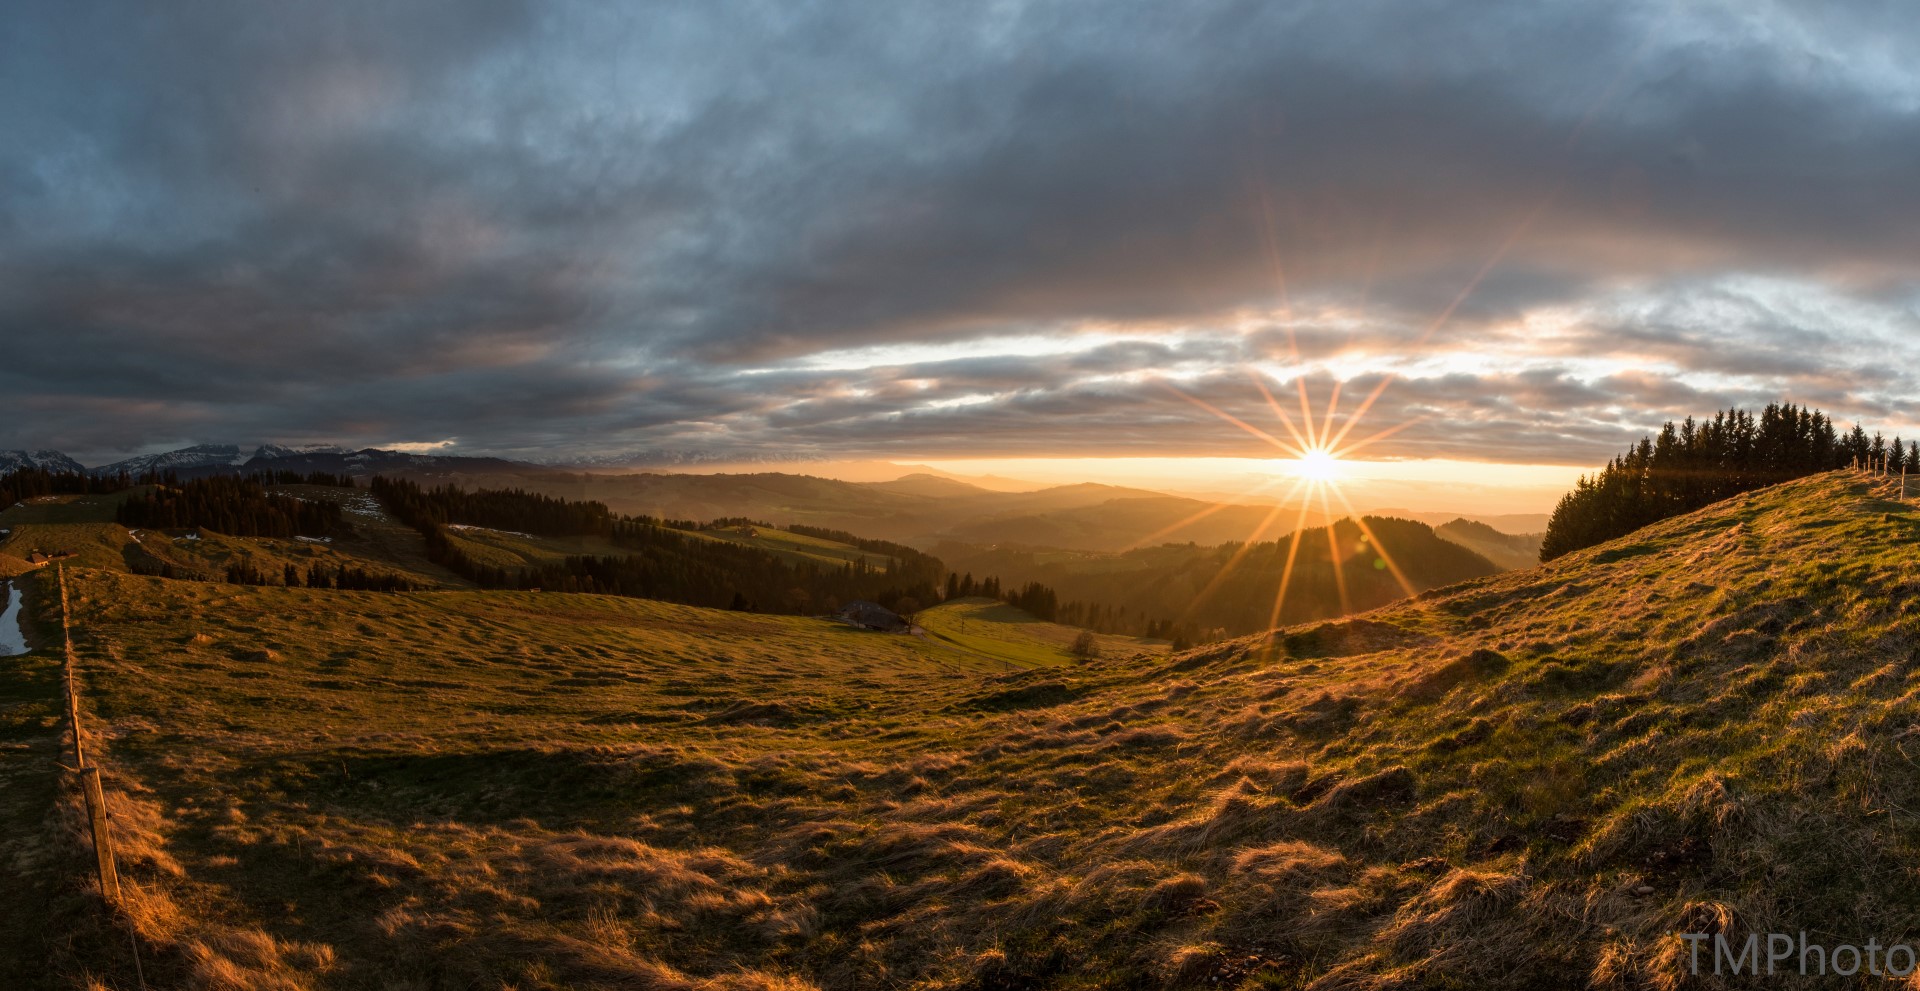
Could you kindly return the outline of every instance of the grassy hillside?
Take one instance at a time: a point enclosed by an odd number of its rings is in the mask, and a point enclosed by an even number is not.
[[[1920,926],[1920,820],[1910,812],[1920,708],[1913,599],[1920,577],[1920,513],[1855,475],[1825,475],[1739,497],[1537,568],[1456,585],[1340,622],[1290,628],[1162,659],[1119,658],[998,676],[948,669],[915,639],[587,596],[457,593],[386,596],[198,585],[89,573],[74,602],[89,701],[119,812],[151,976],[212,986],[303,988],[1398,988],[1689,987],[1682,932],[1811,932],[1831,943],[1908,940]],[[81,931],[54,949],[106,979],[125,980],[107,939]],[[32,747],[44,748],[45,707],[0,713]],[[30,663],[5,670],[6,690],[32,696],[44,679]],[[45,790],[4,780],[15,803]]]
[[[277,579],[285,567],[358,568],[381,574],[396,574],[418,584],[456,586],[467,584],[426,559],[420,536],[395,522],[364,490],[298,485],[275,489],[304,499],[336,501],[343,506],[345,523],[321,540],[237,537],[199,528],[129,530],[113,521],[115,508],[127,495],[48,496],[0,512],[0,530],[12,531],[0,541],[0,555],[19,559],[36,549],[51,553],[72,552],[68,567],[151,572],[167,566],[182,576],[219,577],[233,564],[247,565]],[[10,569],[0,559],[0,573]]]
[[[1004,671],[1023,666],[1041,667],[1080,663],[1070,650],[1083,631],[1076,627],[1041,621],[1008,604],[987,598],[955,599],[916,613],[915,621],[936,645],[947,645],[970,654],[1003,659]],[[1147,657],[1164,653],[1166,643],[1122,636],[1095,635],[1094,642],[1100,656]]]

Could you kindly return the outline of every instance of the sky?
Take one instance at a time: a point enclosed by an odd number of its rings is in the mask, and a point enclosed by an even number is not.
[[[1447,2],[527,3],[18,3],[0,26],[0,449],[60,448],[89,463],[195,443],[337,443],[554,460],[661,452],[1082,470],[1094,478],[1181,458],[1273,459],[1293,436],[1340,442],[1373,473],[1499,483],[1490,463],[1571,478],[1672,418],[1784,399],[1913,437],[1920,354],[1920,16],[1900,3]]]

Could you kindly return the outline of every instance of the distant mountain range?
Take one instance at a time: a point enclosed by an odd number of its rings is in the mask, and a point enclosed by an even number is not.
[[[281,470],[303,473],[322,472],[363,477],[374,475],[442,475],[508,472],[557,473],[556,469],[498,458],[419,454],[369,448],[354,452],[346,452],[334,449],[269,457],[257,456],[244,465],[250,469]]]
[[[57,450],[28,451],[24,450],[0,450],[0,477],[23,469],[36,468],[51,471],[63,471],[78,472],[87,470],[82,465]]]
[[[567,469],[600,470],[635,469],[711,465],[763,465],[833,461],[824,455],[763,454],[745,454],[686,449],[643,449],[611,455],[586,456],[548,463],[552,467]]]
[[[160,453],[141,455],[90,468],[57,450],[0,450],[0,476],[25,468],[91,473],[100,476],[123,474],[138,476],[150,472],[171,472],[184,478],[244,469],[286,470],[308,473],[319,471],[360,476],[384,473],[430,473],[558,470],[499,458],[427,455],[370,448],[351,452],[334,445],[290,446],[270,443],[257,446],[249,455],[240,445],[197,445]]]
[[[562,498],[600,501],[619,513],[703,521],[726,517],[748,517],[780,525],[799,523],[920,546],[954,540],[981,548],[1054,548],[1077,552],[1113,553],[1162,544],[1209,546],[1252,539],[1273,541],[1298,525],[1324,528],[1333,518],[1318,512],[1275,511],[1273,505],[1224,503],[1093,482],[1017,492],[991,488],[931,470],[886,481],[856,482],[771,471],[725,474],[639,473],[534,464],[501,458],[412,453],[371,448],[348,452],[337,447],[263,444],[248,453],[238,445],[201,445],[125,459],[90,470],[100,475],[170,472],[182,478],[255,470],[402,477],[433,484],[452,482],[470,488],[518,488]],[[0,474],[30,466],[75,471],[89,470],[57,451],[0,451]],[[1478,533],[1460,542],[1508,567],[1530,556],[1528,547]],[[1477,517],[1478,521],[1509,532],[1535,522],[1531,517]],[[696,452],[655,452],[683,455],[692,463]],[[1449,514],[1430,521],[1435,524],[1453,520]],[[1401,514],[1417,520],[1429,514]]]
[[[153,471],[172,471],[179,472],[212,467],[231,468],[245,464],[248,458],[237,445],[197,445],[168,452],[133,457],[91,469],[95,475],[110,475],[123,474],[138,475]]]

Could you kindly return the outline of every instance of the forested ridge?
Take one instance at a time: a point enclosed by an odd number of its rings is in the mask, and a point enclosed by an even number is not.
[[[888,548],[890,566],[879,569],[863,561],[834,565],[789,561],[761,548],[705,539],[651,518],[614,516],[602,504],[570,502],[513,490],[466,492],[449,488],[424,489],[411,481],[378,477],[372,481],[372,491],[397,518],[423,535],[429,558],[484,588],[589,592],[650,598],[702,606],[800,614],[827,611],[854,599],[870,599],[895,608],[927,605],[939,601],[938,585],[946,573],[937,559],[903,546],[873,542]],[[453,521],[546,537],[597,535],[625,553],[569,556],[562,561],[514,568],[483,564],[461,550],[444,529]]]
[[[1540,551],[1542,562],[1625,535],[1642,527],[1748,491],[1855,464],[1883,465],[1895,474],[1907,468],[1920,469],[1920,444],[1868,433],[1858,424],[1843,435],[1821,411],[1790,404],[1770,404],[1758,415],[1734,408],[1717,413],[1711,421],[1667,422],[1657,435],[1646,437],[1593,476],[1585,476],[1557,504]]]
[[[292,495],[268,490],[259,479],[228,476],[211,476],[182,482],[171,480],[129,495],[116,511],[116,521],[129,528],[161,529],[203,527],[226,535],[288,539],[298,536],[324,536],[341,522],[341,508],[333,502],[304,500]]]

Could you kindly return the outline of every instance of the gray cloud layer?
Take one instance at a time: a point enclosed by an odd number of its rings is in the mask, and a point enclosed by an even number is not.
[[[458,441],[461,448],[533,455],[681,446],[872,455],[1253,452],[1245,438],[1168,390],[1158,373],[1251,417],[1263,407],[1244,367],[1360,395],[1394,374],[1369,426],[1415,421],[1375,454],[1595,461],[1664,416],[1784,397],[1894,423],[1920,369],[1920,196],[1920,75],[1909,67],[1920,24],[1896,4],[1265,3],[1190,4],[341,4],[15,5],[0,26],[0,447],[55,445],[94,455],[191,440]],[[1468,284],[1476,287],[1429,338],[1426,332]]]

